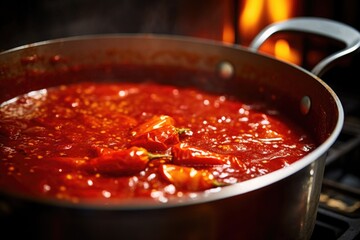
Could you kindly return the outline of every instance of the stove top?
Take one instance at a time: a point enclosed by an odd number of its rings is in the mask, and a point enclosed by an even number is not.
[[[330,240],[337,239],[345,240],[356,239],[360,239],[360,98],[357,93],[343,88],[344,86],[332,86],[342,102],[345,114],[345,119],[343,129],[336,142],[329,150],[325,170],[316,223],[314,231],[311,240],[320,239],[326,239]]]

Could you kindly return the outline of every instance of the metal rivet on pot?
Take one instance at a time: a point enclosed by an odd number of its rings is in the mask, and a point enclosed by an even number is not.
[[[226,61],[222,61],[218,66],[218,68],[217,70],[220,77],[224,79],[228,79],[232,77],[234,74],[234,68],[232,64]]]
[[[311,106],[311,102],[310,97],[306,96],[304,96],[301,100],[300,105],[300,109],[301,113],[305,114],[304,115],[308,114],[309,111]]]

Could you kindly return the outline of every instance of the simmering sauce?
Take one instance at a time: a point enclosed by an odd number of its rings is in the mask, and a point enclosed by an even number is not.
[[[29,196],[74,202],[105,201],[119,201],[137,198],[144,198],[167,203],[169,199],[228,185],[254,178],[285,167],[299,159],[315,148],[315,143],[300,127],[288,120],[277,110],[263,104],[246,104],[232,96],[213,94],[189,87],[182,87],[153,83],[110,82],[106,83],[82,82],[49,88],[27,93],[3,103],[0,108],[0,189],[21,193]]]

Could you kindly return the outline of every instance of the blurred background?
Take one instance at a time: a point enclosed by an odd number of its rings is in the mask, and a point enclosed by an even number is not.
[[[63,37],[83,35],[117,33],[146,33],[169,34],[197,37],[215,40],[247,46],[259,31],[271,23],[294,17],[305,16],[323,17],[345,23],[359,30],[360,26],[360,16],[357,11],[360,7],[360,2],[356,0],[347,0],[343,1],[333,0],[239,0],[210,0],[204,1],[182,0],[104,0],[100,1],[90,0],[2,0],[0,4],[0,51],[30,43]],[[323,55],[335,49],[332,45],[327,46],[317,39],[312,40],[311,44],[303,45],[303,39],[288,35],[288,40],[277,39],[270,41],[262,47],[262,51],[310,69]],[[314,46],[315,51],[310,50],[307,46]],[[354,62],[358,65],[359,61]]]
[[[204,38],[233,44],[237,44],[247,47],[259,31],[271,23],[294,17],[307,16],[327,18],[347,24],[360,31],[360,15],[358,11],[360,7],[360,1],[354,0],[291,0],[208,0],[204,1],[182,0],[103,0],[99,1],[91,0],[2,0],[0,4],[0,51],[31,43],[57,38],[82,35],[125,33],[145,33],[168,34]],[[259,50],[275,56],[280,59],[294,63],[309,70],[324,57],[342,47],[339,43],[305,35],[301,36],[290,34],[280,34],[265,43]],[[358,91],[353,86],[356,82],[359,75],[360,58],[359,54],[343,61],[332,69],[323,77],[330,85],[335,87],[340,84],[339,92],[346,88],[346,95],[352,94],[357,95]]]
[[[27,43],[62,37],[89,34],[112,33],[157,33],[195,36],[229,42],[235,42],[246,46],[254,35],[267,25],[273,22],[299,16],[313,16],[329,18],[343,22],[359,29],[360,19],[358,12],[360,5],[359,1],[353,0],[340,1],[336,0],[294,0],[290,1],[284,0],[209,0],[203,1],[181,0],[104,0],[100,1],[88,0],[2,0],[0,4],[1,10],[0,32],[1,36],[0,49],[3,50]]]

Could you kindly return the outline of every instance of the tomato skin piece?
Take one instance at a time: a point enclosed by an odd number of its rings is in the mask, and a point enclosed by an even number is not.
[[[141,171],[145,169],[149,160],[150,160],[148,151],[146,149],[137,147],[132,147],[124,150],[103,153],[101,156],[94,158],[90,159],[86,165],[82,165],[84,169],[90,172],[94,172],[103,174],[116,175],[122,175],[133,174]]]
[[[179,143],[181,144],[174,145],[171,150],[171,153],[173,157],[173,162],[174,164],[183,165],[220,165],[227,164],[227,159],[225,158],[221,155],[195,147],[189,145],[185,143]]]
[[[130,143],[130,146],[134,146],[146,148],[148,151],[153,152],[164,151],[170,148],[171,146],[176,144],[180,142],[179,137],[179,133],[177,129],[172,125],[166,125],[162,127],[161,127],[140,135],[132,140]]]
[[[173,146],[171,150],[172,157],[172,162],[177,165],[194,166],[204,166],[227,165],[231,165],[237,168],[237,169],[245,171],[247,168],[246,164],[241,161],[238,157],[231,155],[220,154],[209,151],[196,147],[190,146],[186,143],[181,143]]]
[[[149,152],[156,152],[168,150],[171,146],[180,143],[180,134],[187,132],[190,129],[180,128],[174,127],[175,121],[172,117],[165,115],[161,115],[159,116],[155,116],[151,118],[147,121],[140,125],[139,125],[130,132],[133,137],[129,145],[134,146],[146,148]]]
[[[213,175],[208,171],[204,169],[197,170],[196,168],[180,166],[172,164],[162,164],[159,169],[161,175],[169,182],[174,185],[177,189],[181,190],[190,191],[200,191],[208,189],[219,186]]]
[[[156,129],[162,128],[162,127],[170,125],[174,126],[175,122],[175,121],[172,117],[165,115],[161,115],[159,116],[155,115],[148,120],[132,129],[131,134],[133,137],[137,137],[141,135],[145,134]]]

